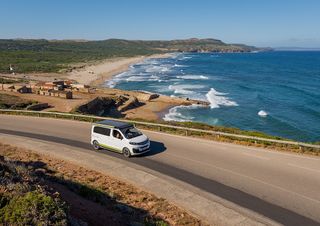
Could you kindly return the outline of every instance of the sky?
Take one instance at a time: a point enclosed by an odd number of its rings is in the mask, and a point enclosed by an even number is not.
[[[0,0],[0,39],[15,38],[76,39],[101,40],[112,38],[155,40],[165,40],[191,38],[216,38],[228,43],[242,43],[251,45],[277,47],[281,46],[308,47],[320,47],[320,0],[85,0]]]

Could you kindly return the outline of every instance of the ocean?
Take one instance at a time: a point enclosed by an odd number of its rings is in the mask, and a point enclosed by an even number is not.
[[[210,101],[210,107],[204,107],[195,105],[189,106],[179,106],[170,109],[163,119],[169,121],[195,121],[209,124],[264,132],[268,134],[296,140],[309,142],[320,141],[320,52],[314,51],[305,52],[301,51],[275,51],[271,52],[243,53],[178,53],[169,58],[157,59],[148,59],[138,64],[132,65],[128,71],[115,76],[112,80],[106,82],[106,86],[127,90],[143,90],[168,95]]]

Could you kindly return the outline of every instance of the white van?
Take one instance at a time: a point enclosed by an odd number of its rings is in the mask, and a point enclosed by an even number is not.
[[[93,124],[91,132],[91,143],[96,150],[103,148],[121,153],[126,157],[129,157],[135,155],[139,155],[148,152],[150,149],[150,142],[147,136],[143,134],[131,124],[118,121],[110,120],[105,120]]]

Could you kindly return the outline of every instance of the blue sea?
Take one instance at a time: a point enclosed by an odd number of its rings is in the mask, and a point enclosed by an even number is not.
[[[195,105],[172,107],[162,119],[169,121],[195,121],[210,124],[264,132],[273,135],[301,141],[320,141],[320,52],[313,51],[305,52],[299,51],[291,52],[272,51],[274,52],[242,53],[178,53],[169,58],[159,59],[148,59],[143,62],[131,66],[129,71],[117,75],[110,81],[106,81],[106,86],[129,90],[143,90],[173,96],[210,101],[210,107],[204,107]]]

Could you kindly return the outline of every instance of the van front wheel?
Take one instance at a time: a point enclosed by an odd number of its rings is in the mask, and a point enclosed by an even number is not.
[[[95,139],[92,143],[93,147],[95,150],[99,150],[100,149],[100,145],[99,144]]]
[[[129,158],[131,155],[130,150],[128,148],[124,148],[123,151],[123,155],[127,158]]]

